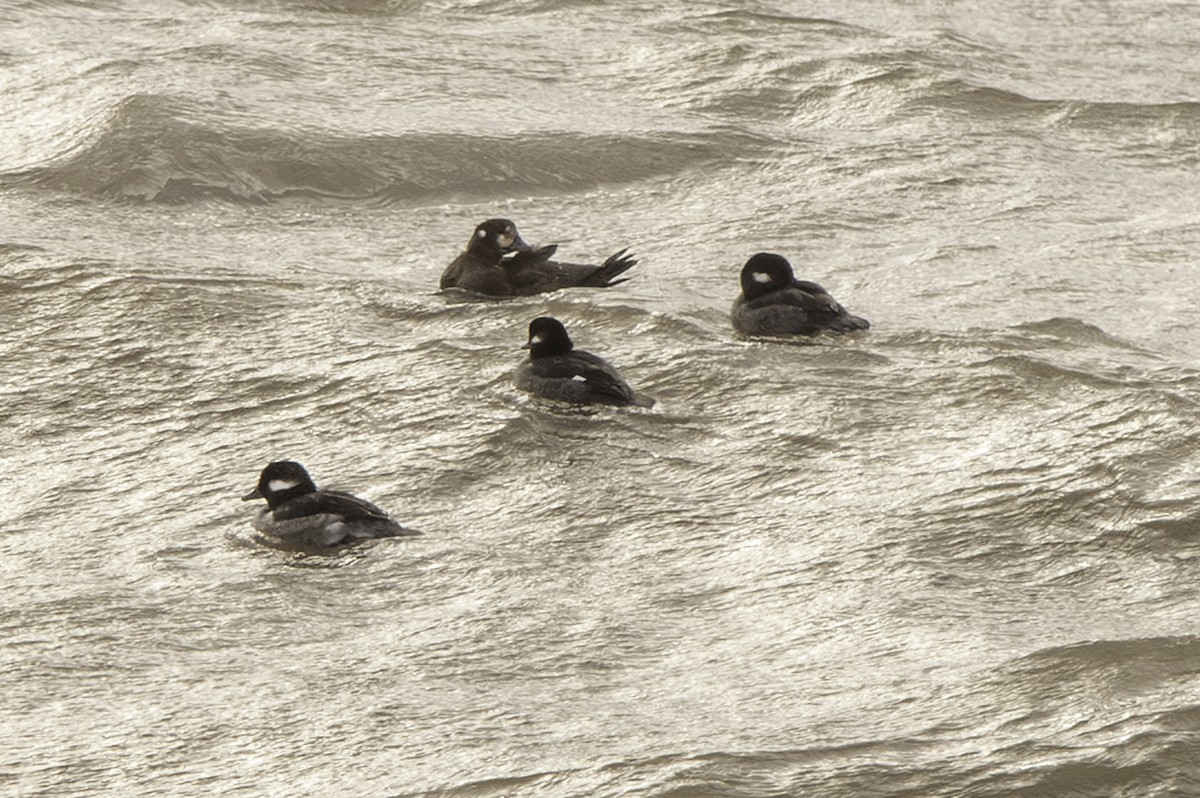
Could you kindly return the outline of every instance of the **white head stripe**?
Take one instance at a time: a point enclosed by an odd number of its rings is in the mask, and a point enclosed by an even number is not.
[[[762,283],[770,283],[773,281],[771,275],[767,273],[763,272],[754,272],[753,275],[755,281]]]
[[[577,374],[572,376],[572,380],[580,382],[585,382],[587,381],[586,377],[582,375]]]
[[[268,482],[268,489],[273,492],[282,492],[298,486],[300,482],[289,480],[274,479]]]

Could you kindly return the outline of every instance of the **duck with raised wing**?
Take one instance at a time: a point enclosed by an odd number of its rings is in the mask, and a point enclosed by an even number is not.
[[[441,290],[455,288],[492,296],[526,296],[574,287],[593,287],[606,288],[624,282],[629,278],[615,279],[638,262],[623,249],[611,256],[600,266],[558,262],[550,260],[558,245],[532,247],[521,238],[514,223],[510,220],[497,218],[484,221],[477,226],[465,250],[456,257],[445,270],[440,281]]]

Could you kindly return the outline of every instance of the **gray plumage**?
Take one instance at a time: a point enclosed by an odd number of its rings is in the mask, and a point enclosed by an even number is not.
[[[603,359],[591,353],[575,349],[564,326],[558,320],[548,317],[539,317],[531,322],[529,328],[529,342],[525,345],[530,351],[530,358],[519,367],[515,377],[515,384],[519,389],[544,398],[575,404],[652,407],[656,400],[632,390],[617,370]]]
[[[751,257],[741,271],[742,292],[732,305],[731,318],[734,328],[745,335],[813,335],[823,331],[842,333],[868,329],[870,325],[867,320],[850,314],[824,289],[816,283],[796,279],[790,263],[779,254],[759,253]]]
[[[278,461],[270,463],[261,473],[258,484],[243,500],[265,499],[268,504],[255,515],[253,525],[256,530],[286,543],[318,547],[327,547],[364,539],[421,534],[401,526],[374,504],[348,493],[318,489],[302,465],[293,461]]]

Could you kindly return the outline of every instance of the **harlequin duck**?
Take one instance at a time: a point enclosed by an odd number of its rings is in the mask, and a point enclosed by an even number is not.
[[[574,287],[610,287],[628,280],[615,278],[634,266],[638,262],[623,249],[611,256],[600,266],[557,262],[550,260],[558,245],[533,247],[522,240],[513,222],[506,219],[490,219],[477,226],[465,250],[456,257],[445,270],[440,281],[440,289],[456,288],[492,296],[526,296]]]

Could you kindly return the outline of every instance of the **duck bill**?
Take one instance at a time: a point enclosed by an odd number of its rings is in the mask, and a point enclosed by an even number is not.
[[[517,232],[511,241],[505,246],[504,251],[506,254],[516,252],[528,252],[533,250],[534,248],[522,239]]]
[[[264,498],[258,488],[256,488],[241,498],[242,501],[249,501]]]

